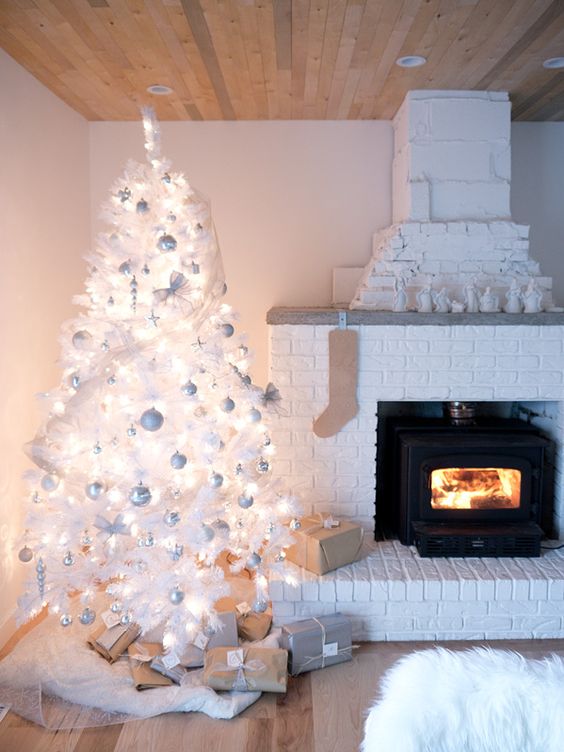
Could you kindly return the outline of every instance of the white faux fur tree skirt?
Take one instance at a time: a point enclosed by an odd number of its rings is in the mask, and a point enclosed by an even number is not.
[[[64,728],[75,726],[103,725],[175,711],[199,711],[215,718],[232,718],[252,704],[261,696],[261,692],[216,692],[202,683],[203,670],[190,671],[182,686],[165,687],[139,692],[135,689],[126,656],[112,666],[85,644],[89,629],[77,623],[62,629],[55,617],[48,617],[21,640],[7,657],[0,662],[0,703],[10,704],[15,712],[35,722],[53,728]],[[271,647],[278,647],[279,630],[276,630],[259,644]],[[53,696],[65,702],[52,701]],[[94,709],[87,711],[84,706]]]
[[[366,724],[362,752],[564,752],[564,660],[556,655],[541,661],[530,660],[509,651],[480,648],[459,652],[437,648],[411,654],[402,659],[385,674],[382,686],[383,697],[370,711]]]

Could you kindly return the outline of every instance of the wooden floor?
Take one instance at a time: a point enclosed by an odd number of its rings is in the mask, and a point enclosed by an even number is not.
[[[290,679],[287,696],[264,694],[260,700],[236,718],[228,721],[213,720],[200,713],[174,713],[114,726],[63,731],[48,731],[10,713],[0,725],[0,752],[309,752],[354,752],[361,741],[364,714],[377,694],[379,681],[384,672],[400,657],[418,649],[430,648],[434,643],[398,643],[365,643],[355,652],[353,661]],[[564,656],[564,640],[505,641],[486,643],[452,642],[442,644],[457,651],[479,644],[515,650],[529,657],[540,658],[554,651]]]

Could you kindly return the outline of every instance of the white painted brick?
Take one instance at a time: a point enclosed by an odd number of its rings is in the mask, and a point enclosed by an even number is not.
[[[439,641],[456,641],[461,640],[476,641],[485,639],[485,632],[473,632],[466,630],[458,630],[454,632],[449,632],[437,631],[434,638]]]
[[[514,615],[518,616],[531,615],[537,615],[539,603],[536,601],[511,601],[499,600],[497,601],[492,601],[489,605],[489,613],[495,615]]]
[[[521,352],[528,354],[545,354],[553,356],[562,353],[562,341],[549,339],[536,338],[533,340],[525,340],[521,342]]]
[[[284,596],[283,591],[283,582],[281,581],[272,579],[269,583],[269,590],[270,598],[274,601],[282,601]]]
[[[516,616],[513,620],[513,627],[517,630],[530,630],[534,634],[538,632],[558,632],[562,637],[561,620],[562,619],[538,615],[536,616]]]
[[[484,601],[446,601],[438,603],[438,612],[440,615],[451,616],[485,616],[488,611],[488,602]]]
[[[495,584],[493,580],[478,580],[477,592],[478,598],[481,601],[490,601],[494,599]]]
[[[273,602],[272,607],[275,618],[285,617],[292,616],[296,615],[296,608],[298,608],[303,604],[299,603],[295,604],[296,603],[290,601],[280,602]]]
[[[459,617],[415,617],[415,629],[432,631],[441,630],[449,630],[447,631],[460,630],[463,628],[463,619]]]
[[[500,601],[505,601],[509,600],[512,596],[512,581],[508,579],[498,579],[495,584],[495,593],[494,597]]]
[[[325,577],[320,579],[319,584],[319,602],[332,602],[336,600],[336,595],[335,582],[330,578]]]
[[[489,615],[485,616],[473,616],[463,617],[464,629],[472,631],[481,630],[496,631],[503,630],[510,631],[513,625],[513,621],[512,617],[506,616],[494,616]]]
[[[406,601],[406,583],[402,581],[397,580],[393,580],[389,582],[389,601]]]
[[[426,580],[424,583],[424,599],[432,601],[436,601],[440,600],[442,591],[441,582],[436,580]]]
[[[432,601],[412,602],[404,601],[391,601],[386,604],[386,614],[390,616],[437,616],[439,603]]]
[[[302,594],[304,601],[319,601],[319,587],[317,581],[302,581]]]
[[[295,615],[301,617],[308,617],[324,615],[328,615],[336,613],[336,603],[321,603],[318,601],[309,602],[303,601],[295,604]]]
[[[548,580],[531,580],[530,585],[529,596],[531,600],[546,600],[548,596]]]
[[[371,591],[371,584],[369,580],[362,581],[355,579],[353,589],[353,597],[355,601],[361,602],[370,601]]]
[[[441,592],[441,596],[443,600],[447,601],[451,600],[456,601],[459,599],[459,582],[455,580],[443,580],[442,585]]]
[[[423,600],[423,581],[415,581],[411,580],[406,582],[406,595],[407,601],[414,602],[419,602]]]
[[[380,602],[387,601],[389,596],[389,584],[387,581],[377,580],[372,580],[371,585],[371,600],[375,602]]]

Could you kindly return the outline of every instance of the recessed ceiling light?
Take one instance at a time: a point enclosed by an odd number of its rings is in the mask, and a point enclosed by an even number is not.
[[[425,57],[417,55],[410,55],[401,57],[396,60],[396,64],[401,67],[407,68],[418,67],[424,65],[427,61]]]
[[[147,87],[147,91],[152,94],[164,96],[173,93],[173,89],[165,85],[155,84],[156,85],[151,85]]]
[[[543,61],[543,67],[549,69],[559,69],[564,68],[564,57],[554,57]]]

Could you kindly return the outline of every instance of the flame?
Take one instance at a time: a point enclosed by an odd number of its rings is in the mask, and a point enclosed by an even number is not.
[[[436,509],[470,509],[491,510],[520,508],[521,471],[515,469],[501,468],[442,468],[431,472],[431,508]]]

